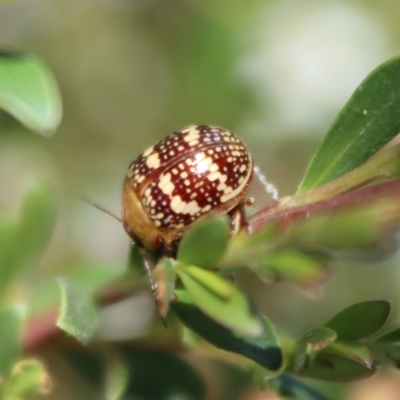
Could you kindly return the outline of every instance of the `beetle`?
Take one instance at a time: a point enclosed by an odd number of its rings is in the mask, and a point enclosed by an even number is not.
[[[244,144],[231,132],[220,127],[205,125],[192,125],[172,133],[134,159],[130,165],[123,184],[122,209],[122,223],[126,232],[139,247],[154,251],[161,251],[162,255],[174,256],[179,241],[186,231],[194,222],[211,216],[228,214],[231,221],[230,235],[234,236],[245,223],[244,206],[252,204],[252,199],[244,198],[253,177],[253,159]]]

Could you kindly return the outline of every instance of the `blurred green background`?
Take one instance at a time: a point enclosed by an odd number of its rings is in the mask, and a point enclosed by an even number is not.
[[[33,135],[4,113],[0,113],[0,207],[17,212],[22,195],[32,177],[40,177],[52,182],[58,192],[60,216],[55,234],[32,285],[80,266],[96,268],[99,264],[123,270],[127,256],[129,241],[121,226],[113,219],[82,202],[78,196],[86,196],[119,215],[122,182],[130,161],[148,147],[168,134],[189,124],[202,123],[222,126],[238,134],[248,146],[257,164],[282,195],[290,195],[296,190],[310,158],[335,116],[357,86],[373,68],[400,52],[400,3],[393,0],[340,1],[294,0],[273,1],[181,0],[28,0],[0,6],[0,46],[21,49],[38,54],[52,67],[61,89],[64,106],[64,118],[58,133],[52,140]],[[242,284],[282,332],[295,335],[330,318],[335,312],[354,302],[375,299],[392,299],[394,310],[390,322],[394,326],[400,324],[400,280],[399,255],[393,255],[386,261],[369,265],[363,261],[375,261],[369,254],[365,260],[342,261],[316,302],[285,283],[266,287],[249,273],[242,276]],[[260,209],[271,201],[259,183],[255,182],[251,191]]]

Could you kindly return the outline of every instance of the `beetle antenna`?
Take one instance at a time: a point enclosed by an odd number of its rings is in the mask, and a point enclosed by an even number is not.
[[[152,291],[152,295],[154,299],[159,315],[164,326],[167,328],[166,320],[162,317],[161,312],[161,308],[159,302],[157,298],[157,283],[154,282],[149,263],[147,257],[143,248],[139,247],[139,251],[142,256],[142,258],[144,262],[144,266],[149,279],[150,286]]]
[[[88,199],[83,196],[79,196],[83,201],[89,204],[99,210],[110,216],[115,219],[121,223],[122,223],[122,219],[117,216],[110,211],[101,206],[94,202]]]
[[[279,200],[279,196],[277,188],[271,183],[267,181],[266,177],[265,176],[257,166],[254,166],[254,171],[258,179],[262,184],[265,188],[266,192],[272,196],[273,200]]]

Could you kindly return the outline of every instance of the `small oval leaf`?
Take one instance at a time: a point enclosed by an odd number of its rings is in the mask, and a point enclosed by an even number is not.
[[[60,314],[58,318],[57,326],[73,336],[83,344],[87,344],[94,334],[98,321],[98,313],[93,299],[88,290],[69,279],[65,278],[58,278],[57,280],[61,290],[61,301]]]
[[[46,64],[36,56],[17,52],[1,50],[0,53],[0,107],[12,115],[28,128],[39,133],[44,136],[49,137],[53,135],[61,122],[62,112],[61,98],[58,87],[52,73]]]
[[[18,266],[22,267],[27,264],[31,264],[37,261],[45,250],[54,230],[57,214],[57,202],[54,190],[51,186],[44,182],[38,180],[32,183],[23,200],[20,215],[20,221],[18,225],[17,238],[17,247],[25,248],[23,252],[18,252],[16,259]]]
[[[390,312],[391,306],[389,301],[382,300],[378,301],[368,301],[357,303],[343,310],[333,317],[325,326],[337,332],[338,340],[355,341],[369,336],[373,334],[383,326]]]
[[[253,309],[247,296],[243,293],[234,285],[225,279],[209,271],[196,271],[201,270],[199,267],[192,266],[180,269],[177,272],[184,286],[198,307],[206,314],[228,328],[247,336],[252,337],[260,337],[263,333],[263,326],[258,315]]]
[[[195,225],[183,238],[179,246],[177,258],[180,262],[187,264],[192,264],[205,267],[212,266],[218,262],[224,253],[227,247],[229,235],[226,217],[217,217],[203,221]]]
[[[184,324],[200,336],[217,347],[229,351],[242,355],[255,361],[266,368],[272,370],[277,370],[282,366],[283,358],[274,327],[267,317],[258,312],[258,317],[262,322],[264,334],[258,338],[250,338],[236,333],[231,330],[226,328],[209,317],[200,310],[187,292],[182,290],[177,290],[175,293],[177,297],[177,301],[171,303],[171,309]]]
[[[297,194],[307,192],[335,179],[362,164],[371,156],[397,135],[400,130],[400,58],[394,58],[375,69],[360,85],[340,112],[314,155],[298,190]]]
[[[0,311],[0,335],[2,343],[2,348],[0,352],[0,375],[2,380],[6,380],[10,375],[12,367],[20,355],[23,324],[25,316],[25,307],[18,305],[5,306]]]
[[[322,352],[317,354],[317,356],[310,366],[301,376],[333,382],[348,382],[369,377],[375,373],[375,368],[369,368],[362,364],[340,355],[331,353]]]
[[[294,369],[297,373],[305,371],[315,356],[315,352],[319,351],[326,347],[336,340],[337,336],[336,332],[328,328],[324,327],[319,327],[308,330],[305,334],[299,341],[295,352],[294,363]]]

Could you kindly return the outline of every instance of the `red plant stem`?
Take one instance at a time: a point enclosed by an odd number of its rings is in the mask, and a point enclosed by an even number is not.
[[[301,219],[305,220],[314,215],[328,213],[351,207],[365,205],[379,199],[392,198],[396,196],[400,196],[400,177],[393,180],[369,186],[363,188],[338,195],[330,198],[313,203],[305,204],[307,205],[285,207],[285,198],[252,215],[248,220],[249,229],[251,233],[256,233],[271,222],[276,222],[282,228],[292,224]]]

